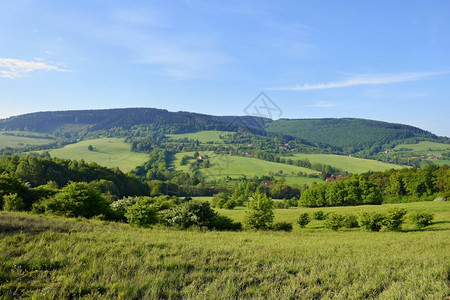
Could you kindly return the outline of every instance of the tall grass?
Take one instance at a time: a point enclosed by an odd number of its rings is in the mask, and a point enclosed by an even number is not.
[[[372,298],[387,299],[441,299],[450,295],[450,220],[448,203],[440,206],[430,203],[430,210],[435,211],[437,224],[425,230],[415,230],[406,228],[406,232],[366,232],[358,230],[347,230],[335,232],[323,229],[320,223],[309,223],[305,229],[298,229],[291,233],[279,232],[214,232],[194,230],[183,231],[164,228],[142,229],[123,224],[81,219],[64,219],[48,216],[0,212],[0,297],[10,298],[33,297],[37,299],[58,298],[120,298],[124,299],[155,298],[176,299],[180,298],[213,299],[257,298],[283,299],[296,298],[316,299],[321,298],[350,299]],[[304,210],[296,209],[296,216]],[[418,208],[413,205],[407,208],[413,210]],[[383,205],[373,209],[383,209]]]

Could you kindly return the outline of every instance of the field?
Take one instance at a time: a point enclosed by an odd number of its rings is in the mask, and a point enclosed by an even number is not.
[[[54,149],[49,151],[51,156],[66,159],[77,159],[75,160],[83,159],[88,162],[95,162],[100,165],[108,167],[117,167],[124,172],[130,171],[137,166],[142,164],[148,160],[148,154],[132,152],[130,144],[124,143],[122,138],[105,138],[103,139],[99,139],[82,141],[74,144],[71,144],[59,149]],[[92,145],[95,150],[91,151],[88,150],[88,145]]]
[[[450,296],[450,210],[449,203],[428,202],[403,204],[409,211],[426,209],[436,213],[436,223],[425,230],[417,230],[406,224],[404,232],[367,232],[357,229],[337,231],[325,230],[318,221],[308,224],[304,230],[297,227],[293,232],[213,232],[194,230],[183,231],[164,228],[142,229],[123,224],[81,219],[68,219],[19,213],[0,212],[0,298],[45,298],[132,299],[145,298],[160,299],[227,299],[246,298],[269,299],[330,299],[443,299]],[[314,211],[311,209],[276,210],[276,218],[293,221],[301,211]],[[363,209],[385,210],[391,205],[370,207],[352,207],[323,209],[345,212]],[[232,216],[243,215],[243,210],[229,211]]]
[[[206,143],[210,142],[217,143],[223,143],[223,140],[219,137],[222,135],[227,135],[234,134],[233,132],[223,131],[201,131],[194,133],[176,134],[166,135],[169,137],[175,139],[182,139],[186,138],[190,140],[197,140],[201,143]]]
[[[328,154],[301,154],[294,154],[293,159],[308,159],[312,163],[316,163],[327,164],[344,170],[351,173],[361,173],[371,171],[383,171],[389,169],[397,169],[402,168],[402,166],[391,164],[386,163],[374,160],[364,159],[340,155]]]
[[[301,171],[307,174],[318,174],[318,172],[313,170],[301,167],[266,161],[249,157],[245,157],[222,155],[217,155],[212,152],[206,151],[199,154],[208,155],[212,166],[200,170],[202,174],[204,174],[210,178],[222,178],[228,176],[235,178],[245,175],[250,177],[254,176],[269,175],[270,172],[275,173],[281,169],[286,176],[286,180],[290,183],[298,182],[298,184],[302,184],[304,180],[308,180],[309,178],[293,176],[295,174]],[[187,171],[189,170],[189,165],[180,166],[181,158],[185,155],[192,156],[194,152],[185,152],[183,153],[176,153],[174,162],[171,164],[177,169]],[[314,178],[312,179],[320,182],[320,179]]]
[[[422,161],[421,167],[426,165],[425,161],[430,162],[437,165],[450,165],[450,160],[446,159],[437,159],[442,153],[446,152],[450,152],[450,144],[444,144],[440,143],[428,142],[424,141],[417,144],[405,144],[397,145],[394,149],[402,153],[407,153],[413,156],[426,156],[426,160]]]
[[[0,131],[0,149],[7,147],[11,147],[12,148],[25,146],[30,145],[41,145],[53,143],[54,139],[44,138],[43,136],[36,133],[28,132],[4,132]],[[34,137],[29,137],[10,135],[4,133],[19,134],[23,134],[28,135]]]

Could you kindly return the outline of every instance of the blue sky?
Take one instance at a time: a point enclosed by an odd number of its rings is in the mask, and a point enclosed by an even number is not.
[[[281,109],[285,118],[350,117],[374,119],[414,125],[441,135],[450,136],[450,1],[214,1],[122,1],[100,0],[55,1],[47,0],[16,0],[2,2],[0,12],[0,118],[36,111],[130,107],[148,107],[163,108],[173,111],[189,111],[219,115],[243,115],[245,107],[263,90]]]

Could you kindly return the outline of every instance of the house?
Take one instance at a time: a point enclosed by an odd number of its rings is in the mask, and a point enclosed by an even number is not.
[[[336,179],[332,177],[326,177],[325,181],[328,181],[326,182],[330,181],[334,181]]]

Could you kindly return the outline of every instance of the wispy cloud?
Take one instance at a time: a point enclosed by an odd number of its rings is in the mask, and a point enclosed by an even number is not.
[[[322,101],[320,101],[314,104],[308,106],[314,107],[325,108],[331,108],[335,107],[340,106],[339,104],[330,102]]]
[[[325,83],[309,84],[298,85],[290,87],[271,88],[271,90],[300,91],[310,90],[327,89],[349,87],[363,85],[380,85],[397,83],[406,82],[416,81],[430,77],[450,73],[450,72],[446,71],[444,72],[407,72],[392,74],[366,74],[354,75],[344,80],[332,82]]]
[[[23,76],[28,73],[40,70],[47,71],[57,71],[59,72],[68,71],[63,69],[59,66],[54,64],[46,63],[42,58],[36,58],[32,61],[28,61],[24,60],[9,58],[0,58],[0,77],[15,79]]]

